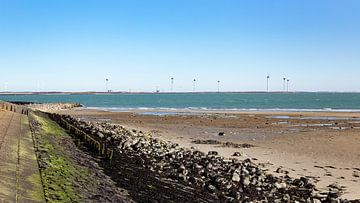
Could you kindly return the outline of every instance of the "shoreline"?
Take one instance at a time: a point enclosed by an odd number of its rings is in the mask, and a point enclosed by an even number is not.
[[[191,112],[191,111],[203,113],[232,113],[261,112],[265,113],[278,112],[301,112],[299,113],[306,112],[331,112],[360,113],[360,109],[334,109],[330,108],[314,109],[283,109],[279,108],[267,109],[262,109],[248,108],[250,109],[242,108],[217,108],[195,107],[176,108],[168,107],[104,107],[88,106],[83,108],[98,110],[101,110],[113,112],[121,112],[144,111],[149,111],[172,112]]]
[[[360,139],[358,135],[360,131],[360,122],[352,119],[358,119],[360,114],[355,112],[241,112],[231,113],[225,112],[191,114],[154,115],[142,115],[141,111],[125,112],[112,112],[83,108],[56,111],[57,113],[70,115],[85,121],[119,124],[127,128],[148,133],[159,139],[176,143],[183,147],[196,149],[204,152],[215,151],[225,158],[235,158],[231,155],[238,151],[241,155],[239,159],[250,158],[261,164],[272,174],[278,176],[288,175],[295,178],[302,176],[310,177],[323,192],[329,190],[328,186],[334,183],[346,187],[345,192],[342,197],[350,199],[360,198],[357,192],[360,188],[357,168],[360,168],[360,153],[356,150],[360,145]],[[220,145],[224,143],[245,144],[253,145],[256,147],[244,148],[238,148],[231,145],[224,147]],[[219,132],[224,132],[224,136],[219,136]],[[289,117],[298,117],[302,119],[293,119]],[[198,139],[200,143],[195,143]],[[213,141],[219,142],[214,144]]]
[[[232,114],[237,115],[241,114],[248,115],[270,115],[277,116],[281,115],[288,116],[296,116],[303,117],[307,116],[309,117],[313,116],[320,117],[334,117],[353,119],[360,119],[360,109],[358,110],[313,110],[309,109],[307,110],[303,109],[295,110],[284,109],[262,110],[263,109],[255,110],[242,110],[208,109],[193,109],[185,108],[181,109],[169,108],[124,108],[90,107],[80,107],[78,108],[74,108],[74,110],[94,111],[114,113],[136,113],[142,115],[167,116],[165,115],[195,115],[218,114]]]
[[[254,91],[248,90],[250,91],[194,91],[165,91],[161,92],[147,91],[132,92],[126,91],[109,91],[111,92],[103,91],[44,91],[40,92],[28,91],[14,91],[16,92],[10,91],[0,92],[0,95],[26,95],[31,94],[35,95],[40,94],[40,95],[53,94],[209,94],[207,93],[214,94],[260,94],[282,94],[305,93],[345,93],[343,94],[352,93],[360,93],[360,92],[352,91],[285,91],[281,90],[277,91],[269,91],[271,92],[263,91]]]

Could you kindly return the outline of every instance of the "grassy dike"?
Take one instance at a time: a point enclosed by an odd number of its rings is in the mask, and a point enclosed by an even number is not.
[[[76,165],[71,159],[71,157],[60,143],[72,141],[68,134],[54,122],[44,116],[40,116],[32,113],[29,117],[34,131],[34,136],[37,153],[44,190],[46,200],[49,202],[56,202],[60,201],[67,202],[77,202],[82,201],[84,197],[79,186],[79,182],[88,182],[88,170],[84,167]]]
[[[109,176],[108,177],[98,163],[102,161],[95,157],[82,146],[75,144],[75,139],[69,135],[66,131],[44,114],[39,112],[31,112],[29,116],[29,120],[33,130],[34,140],[46,201],[53,202],[133,202],[129,196],[127,191],[121,188],[117,187],[115,182]]]

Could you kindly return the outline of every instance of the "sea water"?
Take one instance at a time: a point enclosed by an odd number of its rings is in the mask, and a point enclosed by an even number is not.
[[[92,108],[106,109],[112,111],[127,111],[136,109],[145,110],[171,110],[175,111],[180,109],[195,110],[217,110],[242,111],[246,110],[259,111],[360,111],[360,93],[200,93],[146,94],[123,94],[51,94],[13,95],[0,95],[0,100],[13,101],[22,101],[42,103],[73,102],[80,103],[87,107]]]

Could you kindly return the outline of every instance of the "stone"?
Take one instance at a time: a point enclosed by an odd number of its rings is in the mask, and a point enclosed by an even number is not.
[[[342,190],[342,188],[339,184],[335,183],[331,184],[327,187],[338,190]]]
[[[104,135],[100,132],[98,132],[97,135],[98,137],[103,138],[104,138]]]
[[[211,192],[215,192],[216,191],[216,187],[210,184],[209,183],[208,188]]]
[[[208,155],[213,156],[217,156],[218,154],[218,152],[216,151],[210,151],[209,150]]]
[[[285,189],[287,186],[287,184],[285,183],[275,183],[275,187],[278,189]]]
[[[240,180],[240,177],[238,173],[234,172],[232,176],[232,181],[237,182],[241,181]]]
[[[241,160],[234,157],[243,155],[239,152],[234,152],[232,159],[225,159],[219,156],[217,151],[210,151],[206,154],[195,149],[193,150],[182,148],[177,144],[156,139],[145,133],[129,130],[122,126],[105,123],[85,122],[74,119],[69,116],[61,116],[67,121],[90,135],[94,135],[100,138],[111,138],[106,144],[116,149],[116,153],[131,158],[136,154],[140,158],[136,164],[155,173],[161,174],[165,177],[179,181],[185,181],[197,188],[204,188],[220,199],[235,202],[287,202],[292,201],[307,202],[312,201],[316,203],[327,200],[330,202],[337,202],[342,201],[337,195],[342,188],[338,186],[329,187],[330,191],[323,197],[316,197],[314,184],[306,178],[293,179],[288,176],[275,177],[261,169],[265,167],[254,163],[252,158]],[[196,140],[192,143],[199,144],[220,144],[224,147],[243,148],[251,147],[253,145],[233,143],[229,142],[225,143],[214,140]],[[278,168],[275,172],[287,174],[282,168]],[[224,136],[225,132],[220,132],[218,136]]]
[[[235,156],[238,157],[242,156],[240,152],[233,152],[235,153],[231,156]]]
[[[250,180],[249,176],[245,176],[242,181],[242,183],[244,186],[248,186],[250,184]]]
[[[358,177],[356,178],[360,177],[360,172],[356,171],[353,172],[353,177]]]
[[[313,199],[313,203],[321,203],[321,200],[317,199]]]
[[[282,167],[280,167],[276,169],[276,173],[285,173],[285,170],[282,169]]]

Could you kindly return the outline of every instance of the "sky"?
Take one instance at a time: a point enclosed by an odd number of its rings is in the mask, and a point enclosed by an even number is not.
[[[282,77],[290,78],[289,89],[293,91],[360,91],[360,1],[356,0],[278,0],[274,1],[262,0],[97,0],[0,0],[0,91],[102,91],[106,90],[105,79],[109,78],[109,89],[116,91],[169,91],[171,87],[170,77],[174,78],[174,91],[192,91],[194,78],[196,91],[217,91],[219,79],[221,91],[266,91],[266,76],[270,75],[270,90],[275,91],[282,90]]]

